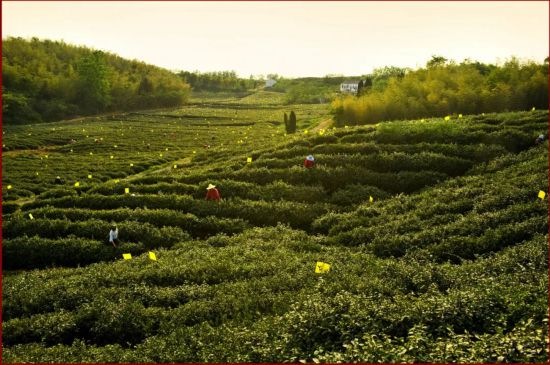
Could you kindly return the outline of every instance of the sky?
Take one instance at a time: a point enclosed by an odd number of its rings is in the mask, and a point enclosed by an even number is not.
[[[512,56],[542,62],[549,54],[549,1],[477,2],[330,2],[170,2],[148,1],[132,2],[2,1],[2,38],[12,36],[45,38],[112,52],[129,59],[135,59],[176,71],[212,71],[233,70],[243,77],[273,73],[288,77],[319,76],[330,74],[361,75],[370,73],[374,68],[392,66],[416,68],[423,67],[432,55],[440,55],[459,62],[467,58],[488,63],[503,62]]]

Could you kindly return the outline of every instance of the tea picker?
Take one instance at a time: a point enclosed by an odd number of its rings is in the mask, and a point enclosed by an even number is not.
[[[112,225],[111,229],[109,233],[109,241],[113,246],[114,248],[118,247],[115,245],[119,243],[118,238],[118,230],[116,226],[117,225]]]
[[[304,167],[309,169],[313,167],[314,165],[314,157],[312,155],[308,155],[304,161]]]
[[[209,184],[209,185],[206,189],[208,190],[207,191],[205,199],[208,200],[220,201],[221,199],[221,197],[219,191],[217,190],[215,185],[211,184]]]

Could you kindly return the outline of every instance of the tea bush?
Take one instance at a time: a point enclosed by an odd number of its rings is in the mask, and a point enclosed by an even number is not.
[[[122,252],[135,254],[143,252],[144,248],[140,245],[132,243],[125,243],[115,249],[106,241],[97,241],[84,239],[73,237],[52,240],[43,238],[37,236],[31,237],[22,236],[17,238],[4,240],[2,254],[3,258],[4,268],[9,270],[16,269],[28,269],[41,268],[49,266],[77,266],[90,264],[95,262],[112,260],[121,256]]]
[[[110,164],[82,157],[91,149],[97,157],[104,148],[84,139],[73,146],[81,160],[52,155],[60,167],[83,172],[83,166],[95,167],[92,179],[80,176],[81,188],[40,186],[42,177],[23,179],[23,160],[12,160],[3,181],[14,185],[7,195],[20,188],[41,196],[14,196],[21,210],[10,204],[3,223],[3,361],[8,362],[295,362],[542,362],[547,360],[548,256],[548,201],[537,198],[538,190],[548,191],[548,143],[530,148],[536,135],[547,128],[547,112],[493,114],[452,120],[403,121],[325,131],[323,135],[285,136],[268,122],[260,132],[252,123],[258,120],[280,120],[278,106],[254,106],[237,100],[199,105],[180,110],[97,123],[95,134],[106,128],[131,134],[117,146],[123,153],[136,152]],[[203,200],[208,183],[217,184],[224,199],[219,203]],[[117,222],[121,244],[116,250],[107,241],[109,225]],[[11,135],[13,145],[24,144],[29,125]],[[301,165],[307,153],[316,156],[317,167],[307,171]],[[153,117],[161,120],[157,133],[132,129],[149,125]],[[45,134],[32,130],[31,146],[48,142]],[[240,128],[221,128],[237,110]],[[315,274],[316,261],[331,264],[329,273]],[[128,166],[137,151],[144,154],[139,166]],[[27,170],[49,162],[33,156]],[[122,260],[121,253],[132,252],[132,260]],[[149,260],[148,250],[154,250],[158,261]],[[158,150],[165,145],[169,148],[160,159]],[[70,157],[68,144],[59,148]],[[207,143],[217,144],[209,149],[200,146]],[[140,168],[150,169],[132,177]]]

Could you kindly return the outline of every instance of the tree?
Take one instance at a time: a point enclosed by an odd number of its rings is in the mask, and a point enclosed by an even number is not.
[[[154,86],[152,81],[147,76],[143,76],[138,88],[138,94],[142,95],[152,93],[154,90]]]
[[[363,80],[360,80],[358,86],[357,94],[358,96],[361,95],[363,90],[364,86]]]
[[[106,64],[103,52],[99,51],[95,51],[79,61],[77,69],[79,77],[79,94],[80,98],[79,103],[84,110],[95,113],[98,113],[106,109],[110,102],[110,95],[109,70]]]
[[[433,67],[442,66],[449,60],[441,56],[432,55],[432,56],[431,60],[427,62],[427,67],[429,68]]]
[[[363,86],[363,87],[367,88],[372,87],[373,81],[373,80],[372,76],[367,76],[364,81]]]
[[[284,120],[286,132],[287,134],[291,134],[296,132],[296,117],[293,111],[290,112],[290,116],[289,118],[285,112],[284,115]]]
[[[23,95],[18,93],[14,93],[3,90],[2,101],[2,120],[6,123],[24,123],[40,121],[40,117],[29,105],[29,99]]]
[[[295,133],[296,131],[296,116],[293,110],[292,112],[291,110],[290,115],[288,120],[287,133],[290,134]],[[286,117],[286,112],[285,115]]]

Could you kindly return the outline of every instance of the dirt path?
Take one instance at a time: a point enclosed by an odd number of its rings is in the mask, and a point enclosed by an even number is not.
[[[315,127],[310,131],[315,132],[317,132],[322,129],[326,129],[331,126],[332,126],[333,122],[332,117],[321,122]]]
[[[30,197],[26,197],[11,201],[7,201],[7,203],[14,203],[19,205],[20,206],[27,203],[32,203],[36,199],[37,195],[34,195]]]

